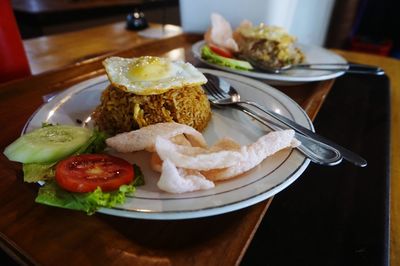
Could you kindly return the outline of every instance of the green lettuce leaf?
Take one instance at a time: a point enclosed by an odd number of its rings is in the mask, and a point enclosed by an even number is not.
[[[117,191],[107,192],[102,192],[99,186],[95,191],[88,193],[75,193],[69,192],[61,188],[54,182],[46,182],[46,184],[39,189],[38,195],[35,200],[35,202],[47,205],[64,208],[75,210],[83,211],[90,215],[96,212],[101,207],[111,208],[117,205],[124,203],[127,195],[133,194],[135,190],[134,184],[122,185]]]
[[[93,153],[98,153],[103,152],[106,147],[106,145],[105,141],[108,137],[108,135],[104,132],[93,130],[93,134],[92,135],[86,143],[77,151],[76,151],[74,155],[84,154]]]
[[[219,55],[215,53],[206,45],[202,47],[201,52],[201,57],[207,61],[211,63],[227,67],[234,69],[245,70],[250,70],[254,68],[246,61],[229,58],[224,57]]]
[[[54,124],[46,122],[42,122],[41,128],[42,126],[42,128],[45,127],[54,126]]]
[[[24,182],[32,183],[33,182],[43,181],[51,179],[53,179],[55,175],[55,167],[56,163],[44,164],[37,164],[33,163],[31,164],[23,164]]]
[[[145,185],[144,176],[140,168],[135,164],[133,164],[134,171],[134,175],[135,179],[134,178],[133,184],[135,187]]]

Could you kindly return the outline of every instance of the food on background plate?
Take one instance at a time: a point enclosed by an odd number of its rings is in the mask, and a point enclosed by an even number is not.
[[[211,26],[205,34],[204,38],[207,44],[208,45],[203,46],[201,52],[201,57],[207,61],[211,63],[235,69],[246,70],[250,70],[254,68],[246,61],[233,58],[235,54],[240,50],[236,42],[233,38],[233,32],[230,24],[220,14],[216,13],[211,13]]]
[[[227,57],[225,57],[214,52],[209,46],[206,45],[202,47],[201,52],[201,57],[207,61],[211,63],[227,67],[234,69],[245,70],[252,70],[253,68],[251,64],[246,61]]]
[[[262,23],[254,27],[250,21],[245,21],[234,31],[234,37],[239,47],[238,55],[258,62],[273,68],[278,68],[292,64],[299,64],[303,62],[305,57],[301,50],[295,46],[295,42],[296,38],[287,33],[283,28],[275,26],[268,26]]]
[[[292,64],[298,64],[304,62],[305,57],[302,51],[295,44],[296,38],[288,33],[282,28],[275,26],[266,25],[262,23],[254,27],[251,22],[244,20],[233,32],[229,23],[220,14],[214,13],[211,16],[211,26],[205,34],[204,38],[207,44],[201,48],[201,57],[205,60],[211,63],[236,69],[249,70],[253,69],[252,65],[248,62],[256,62],[270,68],[277,68]]]
[[[236,42],[233,38],[233,32],[230,23],[223,18],[220,14],[216,13],[211,13],[211,26],[205,34],[204,38],[208,45],[214,49],[218,48],[223,53],[229,57],[231,57],[232,53],[240,51]]]
[[[126,132],[156,123],[173,121],[191,126],[200,131],[205,128],[211,116],[211,110],[210,105],[201,85],[207,82],[205,76],[191,64],[180,61],[173,61],[166,58],[147,56],[135,58],[110,57],[104,60],[103,64],[111,84],[106,88],[101,97],[101,103],[96,109],[93,117],[97,126],[102,130],[112,135],[117,133]]]
[[[143,179],[139,168],[121,159],[104,154],[89,154],[102,152],[106,146],[105,141],[107,135],[96,130],[66,125],[45,125],[41,128],[32,131],[22,136],[5,148],[4,153],[9,160],[23,163],[24,182],[45,182],[40,188],[35,201],[42,204],[84,211],[91,214],[101,207],[112,207],[125,201],[126,195],[133,193],[136,185],[143,184]]]
[[[156,171],[162,171],[157,184],[161,190],[172,193],[181,193],[212,188],[215,186],[214,181],[226,180],[240,175],[255,167],[265,159],[282,149],[299,146],[299,142],[295,139],[293,130],[287,130],[271,132],[261,137],[253,143],[243,146],[229,138],[222,138],[212,146],[208,146],[201,133],[186,125],[171,122],[152,125],[133,131],[119,134],[106,140],[108,146],[119,152],[133,152],[143,150],[152,152],[151,166]],[[180,138],[186,138],[185,142]]]

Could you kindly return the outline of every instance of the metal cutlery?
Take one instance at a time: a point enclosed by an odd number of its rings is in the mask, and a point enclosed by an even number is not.
[[[384,70],[377,66],[366,65],[362,64],[346,63],[314,63],[294,64],[290,64],[280,67],[273,67],[267,64],[263,61],[252,58],[245,56],[240,56],[241,59],[245,60],[251,64],[255,68],[263,71],[268,73],[277,74],[283,73],[289,70],[297,69],[306,70],[311,70],[334,71],[343,71],[347,73],[368,74],[377,75],[381,75],[385,74]]]
[[[295,147],[313,162],[318,164],[323,165],[333,166],[338,164],[342,161],[342,157],[339,151],[329,146],[322,143],[317,143],[312,139],[296,132],[295,133],[295,138],[301,142],[301,146]],[[248,108],[243,106],[237,105],[235,108],[245,113],[251,117],[258,121],[264,125],[274,130],[281,130],[282,127],[260,115]]]
[[[315,163],[323,165],[336,165],[342,161],[342,157],[340,153],[335,149],[329,146],[322,143],[317,142],[299,133],[295,132],[295,136],[302,144],[296,148]],[[268,119],[264,116],[260,115],[253,110],[239,104],[230,106],[241,111],[258,121],[269,128],[273,130],[279,130],[284,129],[280,125]],[[218,107],[222,106],[215,104],[216,96],[216,90],[209,76],[209,81],[204,87],[211,103]]]
[[[304,136],[315,145],[324,151],[330,150],[332,153],[316,154],[322,161],[327,154],[333,154],[338,150],[343,158],[357,166],[363,167],[367,165],[367,161],[360,156],[349,150],[325,138],[306,128],[283,116],[277,113],[267,109],[254,102],[248,101],[241,101],[239,93],[224,79],[208,73],[204,73],[208,80],[207,84],[204,87],[208,95],[210,102],[214,105],[222,107],[223,106],[228,106],[236,108],[240,107],[243,109],[244,104],[252,106],[267,114],[286,126],[293,129],[298,133]],[[253,110],[247,108],[247,112],[253,112]],[[312,149],[317,153],[319,150]],[[256,112],[255,116],[259,116]],[[268,123],[266,119],[264,123]]]

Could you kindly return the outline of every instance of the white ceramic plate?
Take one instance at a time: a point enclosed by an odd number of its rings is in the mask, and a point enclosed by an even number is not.
[[[272,74],[258,71],[258,70],[251,71],[237,70],[211,63],[201,58],[201,48],[205,45],[205,41],[199,41],[192,46],[192,51],[195,57],[204,63],[215,68],[230,72],[247,76],[266,80],[269,84],[292,85],[308,82],[326,80],[335,78],[344,74],[344,71],[331,71],[309,70],[299,70],[301,69],[287,71],[279,74]],[[348,63],[345,59],[339,55],[320,47],[302,44],[298,44],[298,47],[305,53],[306,63]]]
[[[145,152],[139,152],[132,154],[120,154],[110,151],[109,152],[139,165],[144,174],[146,185],[138,187],[134,197],[129,198],[125,204],[111,209],[100,208],[99,212],[123,217],[150,219],[184,219],[216,215],[247,207],[269,198],[294,182],[306,168],[310,161],[295,149],[287,149],[279,152],[265,160],[258,166],[237,178],[219,183],[213,189],[181,194],[171,194],[160,191],[156,185],[159,175],[151,170],[149,166],[149,154]],[[106,76],[101,76],[80,83],[66,90],[58,95],[52,100],[38,109],[25,125],[24,132],[28,132],[41,126],[42,122],[78,125],[77,120],[89,122],[88,127],[94,126],[90,121],[91,113],[99,103],[101,93],[109,83]],[[245,98],[256,101],[312,130],[313,126],[305,112],[291,99],[279,91],[261,82],[241,76],[220,71],[205,69],[199,70],[215,74],[227,79]],[[204,133],[206,139],[210,145],[224,136],[228,136],[243,144],[254,142],[257,138],[267,133],[268,129],[254,121],[244,114],[236,110],[227,108],[228,109],[213,109],[213,116]]]

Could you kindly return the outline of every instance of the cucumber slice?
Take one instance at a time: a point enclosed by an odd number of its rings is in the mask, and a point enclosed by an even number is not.
[[[252,70],[253,68],[250,63],[246,61],[229,58],[224,57],[220,56],[215,53],[207,46],[203,46],[202,50],[201,51],[201,57],[207,61],[211,62],[212,63],[227,67],[234,69],[247,70]]]
[[[40,128],[22,136],[12,143],[4,150],[4,154],[8,157],[9,160],[25,163],[49,163],[58,161],[72,154],[88,141],[92,134],[91,130],[84,128],[66,125],[54,125],[56,126],[51,126]]]

